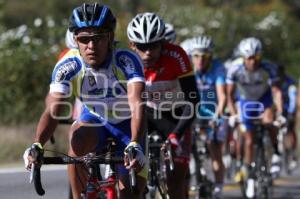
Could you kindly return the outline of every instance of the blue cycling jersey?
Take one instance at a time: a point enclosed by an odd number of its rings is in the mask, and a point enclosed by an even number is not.
[[[68,95],[74,94],[75,96],[80,98],[83,103],[84,107],[88,109],[90,113],[104,120],[115,124],[123,121],[131,117],[130,109],[128,104],[127,91],[127,84],[134,82],[144,82],[143,67],[140,58],[134,53],[128,50],[114,49],[110,55],[99,70],[95,70],[85,63],[80,55],[80,52],[76,49],[71,49],[60,59],[56,65],[52,75],[52,80],[50,86],[50,92],[56,92]]]
[[[281,85],[281,89],[283,97],[284,109],[286,113],[291,114],[295,113],[296,112],[297,98],[297,92],[296,81],[291,78],[292,77],[286,76]]]
[[[215,113],[217,105],[217,100],[218,102],[217,95],[216,86],[219,85],[224,85],[225,83],[225,70],[223,65],[219,60],[215,59],[214,59],[211,64],[209,68],[206,72],[196,71],[195,74],[198,91],[200,95],[201,99],[201,103],[199,108],[199,112],[200,116],[205,117],[211,117],[215,115]]]

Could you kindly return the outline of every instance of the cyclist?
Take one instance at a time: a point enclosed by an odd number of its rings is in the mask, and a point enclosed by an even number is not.
[[[274,102],[276,107],[278,120],[283,118],[282,94],[278,85],[279,81],[276,69],[277,66],[271,63],[261,60],[262,45],[259,39],[253,37],[249,37],[241,41],[239,45],[239,52],[243,59],[243,63],[234,65],[230,67],[227,73],[227,90],[228,104],[232,117],[235,117],[238,113],[235,105],[234,94],[236,88],[238,92],[238,105],[240,116],[241,125],[240,128],[243,133],[243,137],[245,138],[245,161],[244,163],[248,172],[247,188],[246,193],[248,197],[252,197],[254,194],[254,183],[253,174],[251,171],[251,165],[253,158],[253,134],[254,126],[252,122],[255,119],[261,118],[263,122],[269,130],[272,143],[274,149],[274,153],[272,157],[272,165],[271,170],[278,173],[279,169],[280,155],[278,150],[277,141],[277,129],[273,126],[274,114],[272,107],[273,103],[272,94],[273,92]]]
[[[222,63],[217,59],[213,59],[213,41],[211,37],[204,35],[202,35],[188,40],[187,42],[184,42],[183,46],[190,57],[195,73],[198,90],[202,100],[199,109],[196,122],[200,123],[200,127],[206,132],[207,136],[210,156],[212,160],[212,167],[215,178],[215,186],[213,192],[213,198],[222,198],[224,171],[224,165],[222,159],[222,148],[226,135],[226,130],[224,120],[220,119],[223,114],[226,103],[225,82],[225,69]],[[215,137],[213,128],[216,128],[216,135]]]
[[[107,137],[114,137],[117,144],[117,151],[125,152],[124,165],[118,166],[120,198],[142,198],[144,188],[146,183],[147,171],[145,164],[146,159],[144,155],[142,142],[143,138],[143,128],[144,108],[142,98],[142,92],[144,88],[144,78],[141,61],[135,53],[125,50],[115,48],[114,43],[114,32],[116,25],[116,20],[110,9],[105,5],[85,3],[74,9],[70,18],[69,30],[74,33],[74,39],[79,49],[71,49],[58,61],[53,71],[49,94],[46,99],[46,108],[41,117],[37,127],[34,143],[31,148],[26,150],[24,156],[26,168],[30,169],[31,163],[35,161],[32,156],[33,148],[42,151],[44,145],[54,132],[65,99],[72,94],[79,97],[84,104],[84,108],[79,118],[71,126],[69,138],[69,156],[81,156],[88,153],[104,149]],[[85,184],[87,177],[84,169],[78,166],[70,165],[68,171],[70,182],[72,189],[73,198],[81,198],[80,193],[86,189]],[[138,193],[132,193],[129,186],[128,173],[128,168],[134,168],[138,174],[137,181],[138,189]],[[135,148],[137,153],[134,159],[129,162],[127,156],[127,150],[132,147]],[[121,104],[122,108],[118,109]]]
[[[130,41],[130,47],[139,54],[142,59],[144,66],[144,70],[146,82],[147,106],[146,110],[149,132],[153,130],[158,131],[164,139],[168,138],[171,142],[175,153],[174,155],[175,169],[173,174],[167,170],[167,183],[169,196],[173,199],[183,199],[187,197],[186,175],[188,174],[188,164],[191,145],[191,139],[189,127],[194,118],[194,106],[199,100],[195,82],[195,78],[188,57],[182,48],[176,45],[170,44],[164,40],[165,25],[162,19],[154,13],[140,13],[134,17],[128,25],[127,30],[127,34]]]
[[[173,43],[174,44],[176,40],[176,33],[173,25],[169,23],[165,23],[165,40],[169,42],[169,43]]]
[[[278,64],[278,72],[280,79],[281,91],[282,91],[284,107],[284,115],[287,119],[288,135],[287,133],[289,144],[288,142],[289,146],[284,146],[286,147],[290,147],[292,150],[293,155],[293,159],[292,160],[288,166],[290,170],[294,170],[297,165],[297,158],[296,154],[297,144],[297,138],[295,128],[295,124],[297,105],[297,92],[296,81],[288,75],[287,75],[285,70],[285,66],[280,64],[279,66]]]

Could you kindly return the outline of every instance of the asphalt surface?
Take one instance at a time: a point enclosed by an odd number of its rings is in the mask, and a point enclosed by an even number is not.
[[[44,188],[46,192],[43,198],[37,195],[34,190],[33,184],[29,184],[29,172],[27,172],[23,169],[19,168],[0,169],[0,198],[11,199],[23,198],[24,199],[36,199],[40,198],[51,199],[59,199],[68,198],[68,185],[66,167],[45,167],[42,171],[42,183]],[[271,198],[278,199],[295,199],[300,198],[300,168],[296,169],[290,177],[284,174],[279,179],[275,180],[274,185],[272,189],[272,194]],[[224,199],[233,199],[242,198],[241,196],[240,189],[238,185],[233,183],[228,183],[224,188]]]

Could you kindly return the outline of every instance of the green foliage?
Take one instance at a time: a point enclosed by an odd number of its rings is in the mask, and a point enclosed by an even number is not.
[[[178,35],[178,43],[189,37],[201,34],[210,34],[215,40],[215,55],[224,60],[230,56],[233,49],[242,38],[249,36],[258,36],[264,43],[264,55],[267,59],[285,64],[292,75],[299,77],[298,63],[300,62],[299,17],[300,4],[292,0],[246,0],[242,1],[228,0],[155,0],[151,1],[141,0],[104,0],[100,2],[110,5],[118,20],[116,38],[126,45],[127,41],[126,28],[129,21],[137,12],[143,12],[147,11],[156,12],[166,21],[174,24]],[[49,89],[51,74],[59,52],[64,48],[64,37],[71,11],[76,6],[83,2],[79,0],[66,1],[56,0],[47,1],[33,0],[22,1],[18,0],[0,1],[0,123],[20,123],[36,121],[44,106],[43,100]],[[88,0],[85,2],[96,2],[93,0]]]

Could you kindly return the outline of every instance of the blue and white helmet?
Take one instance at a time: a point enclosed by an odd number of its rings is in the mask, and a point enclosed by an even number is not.
[[[241,41],[239,44],[239,54],[244,57],[247,58],[248,58],[255,55],[260,54],[261,54],[262,50],[262,44],[260,40],[254,37],[250,37],[242,40]]]
[[[111,11],[108,6],[104,5],[101,5],[97,3],[92,4],[86,3],[84,3],[80,6],[75,8],[73,11],[69,21],[69,29],[72,33],[78,30],[83,28],[94,27],[106,32],[114,31],[116,26],[116,19]]]
[[[176,33],[174,29],[174,26],[173,25],[169,23],[165,23],[165,38],[164,36],[165,40],[166,40],[171,43],[174,43],[176,39]]]
[[[163,21],[159,16],[154,13],[146,12],[147,13],[142,13],[137,15],[132,19],[128,25],[127,30],[127,35],[130,41],[143,44],[152,43],[164,39],[165,34],[165,25]]]

